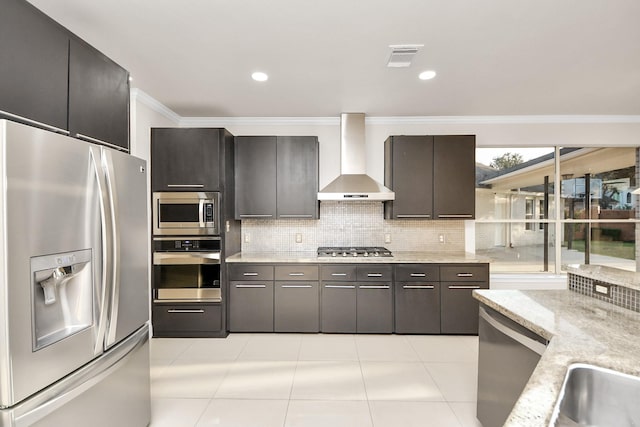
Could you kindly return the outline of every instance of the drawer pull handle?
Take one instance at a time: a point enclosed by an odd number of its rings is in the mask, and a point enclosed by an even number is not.
[[[434,289],[434,286],[430,285],[403,285],[403,289]]]
[[[299,272],[295,273],[295,272],[293,273],[289,273],[289,276],[304,276],[305,274],[306,273]]]
[[[388,289],[391,287],[387,285],[363,285],[359,287],[361,288],[359,289]]]
[[[331,276],[339,276],[343,277],[347,276],[347,273],[331,273]]]
[[[280,214],[279,217],[282,218],[313,218],[313,215],[307,214]]]
[[[312,285],[283,285],[280,287],[285,288],[312,288]]]
[[[271,214],[241,214],[240,217],[243,218],[270,218],[274,216]]]
[[[471,214],[439,214],[438,217],[441,218],[473,218],[473,215]]]
[[[355,289],[355,285],[325,285],[325,288],[342,289]]]
[[[382,273],[367,273],[367,277],[381,277],[383,276]]]
[[[266,288],[266,285],[262,284],[248,285],[250,284],[245,285],[241,285],[239,284],[234,286],[237,288]]]
[[[447,288],[454,290],[477,289],[481,289],[482,288],[478,285],[472,285],[464,286],[452,285],[454,286],[450,286]]]
[[[473,277],[473,273],[459,273],[458,272],[457,277]]]
[[[243,276],[258,276],[258,273],[256,272],[247,272],[243,273]]]
[[[195,314],[200,314],[204,313],[204,310],[202,309],[168,309],[167,312],[170,313],[176,313]]]
[[[398,217],[396,218],[431,218],[431,215],[427,214],[401,214],[396,216]]]
[[[410,277],[426,277],[426,274],[424,273],[412,273],[411,272]]]
[[[204,185],[202,184],[168,184],[167,187],[172,188],[204,188]]]

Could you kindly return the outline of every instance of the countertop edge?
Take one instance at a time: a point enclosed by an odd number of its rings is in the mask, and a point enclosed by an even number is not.
[[[394,257],[381,257],[377,258],[367,257],[352,258],[346,257],[318,257],[315,252],[262,252],[247,253],[239,252],[225,258],[225,263],[304,263],[327,264],[356,264],[377,263],[390,264],[431,263],[436,264],[443,263],[478,264],[491,263],[489,258],[468,253],[447,253],[403,251],[394,252]]]

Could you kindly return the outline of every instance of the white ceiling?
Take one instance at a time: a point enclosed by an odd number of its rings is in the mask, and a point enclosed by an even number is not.
[[[228,117],[318,117],[335,116],[344,111],[364,112],[370,116],[539,115],[640,115],[640,0],[188,0],[28,0],[130,71],[134,79],[131,83],[183,116]],[[391,44],[424,44],[410,68],[394,69],[385,67]],[[252,81],[249,75],[256,70],[266,71],[271,78],[265,84]],[[416,79],[419,71],[434,69],[439,75],[429,82]]]

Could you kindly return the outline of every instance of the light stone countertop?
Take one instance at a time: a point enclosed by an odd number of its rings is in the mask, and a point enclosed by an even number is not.
[[[505,424],[509,427],[548,427],[568,366],[573,363],[581,362],[612,369],[640,377],[640,314],[569,290],[550,291],[546,290],[530,291],[506,290],[477,290],[473,292],[476,299],[550,341],[546,350]]]
[[[248,253],[240,252],[226,258],[226,263],[363,263],[473,263],[486,263],[490,262],[490,258],[485,257],[463,252],[419,252],[415,251],[407,252],[398,251],[393,253],[393,257],[318,257],[315,251],[313,252],[266,252]]]

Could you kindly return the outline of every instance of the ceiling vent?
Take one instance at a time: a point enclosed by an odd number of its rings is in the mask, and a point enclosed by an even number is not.
[[[415,44],[411,45],[391,45],[389,46],[392,50],[391,54],[388,61],[387,66],[391,68],[409,67],[415,55],[423,45],[419,44]]]

